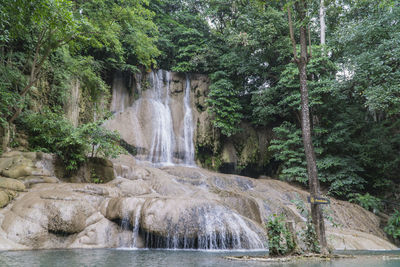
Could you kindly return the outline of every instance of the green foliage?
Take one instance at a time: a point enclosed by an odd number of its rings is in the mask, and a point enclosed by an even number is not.
[[[398,5],[392,6],[379,6],[376,1],[364,1],[362,5],[357,5],[352,9],[352,13],[347,18],[348,20],[340,26],[335,34],[334,44],[337,49],[338,60],[342,63],[342,68],[353,74],[349,77],[342,77],[344,86],[350,86],[352,90],[362,101],[366,109],[374,116],[379,116],[379,113],[384,112],[386,116],[392,116],[399,113],[400,109],[399,94],[400,74],[399,70],[400,62],[399,57],[400,49],[397,44],[400,36],[400,27],[399,23],[392,23],[400,16],[400,8]],[[361,12],[368,10],[368,15]]]
[[[18,102],[19,96],[5,87],[0,84],[0,127],[5,127],[7,122],[6,118],[12,115],[12,110],[9,108],[16,106]]]
[[[298,196],[296,198],[291,201],[291,202],[295,204],[297,209],[303,217],[307,218],[305,227],[299,236],[304,243],[305,245],[305,250],[314,253],[320,253],[320,248],[319,243],[314,226],[312,222],[311,216],[308,208],[302,199]],[[333,222],[333,218],[326,218],[329,220]],[[324,211],[324,213],[323,211],[324,217],[328,214]]]
[[[398,132],[393,131],[398,123],[385,120],[380,122],[368,120],[368,115],[365,111],[363,102],[360,102],[360,95],[347,91],[347,82],[333,81],[336,69],[331,60],[325,56],[321,55],[318,49],[313,49],[316,54],[309,64],[309,71],[310,105],[312,114],[313,130],[313,141],[317,157],[317,163],[320,181],[329,186],[330,194],[348,198],[351,193],[358,192],[367,188],[386,188],[390,177],[395,178],[394,170],[398,171],[399,157],[394,156],[394,149],[399,146],[399,139]],[[263,125],[279,124],[274,130],[275,136],[271,143],[269,150],[275,153],[273,157],[281,161],[281,167],[280,178],[292,181],[307,182],[305,159],[301,140],[300,121],[298,116],[299,104],[299,85],[296,78],[298,74],[293,64],[289,64],[282,73],[280,81],[274,87],[270,87],[260,92],[253,94],[252,100],[255,107],[253,111],[255,123]]]
[[[46,96],[45,102],[41,104],[53,107],[63,104],[72,80],[78,79],[85,95],[89,95],[92,102],[98,102],[100,95],[107,95],[109,90],[106,80],[108,75],[116,70],[131,71],[138,71],[140,65],[149,68],[155,64],[155,58],[160,54],[155,44],[157,36],[157,29],[152,20],[154,13],[147,9],[148,1],[144,0],[131,0],[117,1],[109,0],[87,1],[49,0],[23,0],[11,1],[0,0],[0,15],[2,19],[0,26],[0,70],[2,81],[0,88],[2,97],[0,102],[1,122],[11,118],[13,114],[19,114],[19,109],[31,104],[25,96],[32,88],[37,89]],[[45,81],[49,83],[50,91],[46,92],[43,88],[36,88],[37,83]]]
[[[88,123],[81,126],[77,128],[77,130],[79,137],[87,141],[87,143],[91,148],[91,152],[90,157],[99,157],[99,156],[107,158],[116,158],[117,156],[126,152],[120,145],[120,134],[116,131],[112,131],[105,129],[102,125],[105,121],[95,121],[97,122]]]
[[[29,139],[28,139],[30,148],[35,151],[42,151],[48,153],[56,153],[64,163],[67,170],[74,170],[78,168],[80,164],[84,162],[85,160],[86,145],[85,140],[82,140],[72,126],[63,116],[49,110],[50,109],[46,109],[41,113],[36,113],[29,111],[22,114],[17,125],[29,135]]]
[[[278,216],[275,214],[270,218],[268,219],[266,227],[267,227],[268,242],[269,248],[269,256],[280,256],[289,254],[294,251],[296,245],[293,240],[294,240],[291,232],[287,228],[284,219],[282,215]]]
[[[77,41],[73,46],[77,51],[83,54],[89,53],[94,56],[94,60],[99,60],[105,67],[120,70],[136,71],[139,64],[149,68],[156,63],[154,58],[160,54],[155,44],[157,36],[157,29],[152,20],[154,13],[147,8],[149,2],[145,0],[127,0],[123,1],[103,0],[97,1],[79,1],[77,8],[84,22],[82,26],[84,34]]]
[[[294,125],[288,122],[284,122],[279,127],[275,127],[273,130],[275,134],[275,138],[271,142],[271,144],[268,149],[272,152],[276,153],[275,158],[282,162],[282,170],[280,174],[279,173],[279,178],[284,180],[291,181],[297,181],[305,184],[308,182],[307,169],[303,145],[302,143],[301,130]]]
[[[302,237],[306,246],[306,249],[311,252],[314,253],[320,253],[320,247],[317,235],[315,229],[313,222],[312,224],[311,216],[308,216],[307,218],[305,231],[301,234]]]
[[[91,175],[91,181],[96,184],[101,184],[105,182],[100,178],[97,175],[95,171],[96,170],[91,169],[90,173]]]
[[[371,195],[367,193],[363,195],[359,193],[355,193],[353,194],[352,194],[350,199],[349,201],[357,204],[364,208],[364,209],[377,213],[383,209],[383,205],[380,199]]]
[[[105,157],[115,157],[125,151],[119,145],[119,134],[112,132],[101,127],[101,122],[97,122],[85,124],[75,129],[60,113],[54,112],[48,109],[44,109],[41,114],[28,111],[22,114],[18,122],[18,127],[29,135],[29,145],[31,150],[53,153],[60,157],[68,171],[76,170],[86,159],[89,153]]]
[[[212,60],[209,56],[210,48],[208,45],[210,36],[207,22],[201,10],[197,9],[197,5],[194,1],[190,1],[162,0],[164,1],[151,1],[149,8],[156,12],[155,21],[159,29],[158,47],[162,52],[158,59],[158,65],[164,69],[169,69],[180,72],[208,72],[209,66]]]
[[[211,79],[210,92],[209,91],[207,102],[210,107],[209,111],[214,115],[213,123],[215,128],[219,128],[224,135],[229,136],[239,131],[239,124],[242,117],[240,113],[241,107],[239,101],[238,96],[234,89],[232,84],[227,77],[226,73],[220,71],[211,75]]]
[[[396,210],[394,212],[389,219],[387,226],[384,229],[387,234],[395,239],[396,239],[400,238],[400,211]]]
[[[4,127],[8,117],[13,115],[13,107],[23,106],[25,103],[21,101],[21,98],[17,91],[13,88],[19,88],[23,86],[26,82],[26,78],[23,74],[19,69],[23,66],[23,61],[26,56],[19,53],[0,53],[0,126]],[[5,62],[13,62],[13,64],[5,64]]]

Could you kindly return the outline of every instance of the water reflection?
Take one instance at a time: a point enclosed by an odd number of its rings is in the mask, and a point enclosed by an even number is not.
[[[332,267],[373,267],[377,266],[390,267],[396,267],[400,266],[400,250],[394,251],[339,251],[336,253],[345,254],[354,254],[361,255],[354,259],[339,259],[326,262],[315,261],[315,260],[293,263],[278,263],[268,264],[264,262],[258,262],[250,261],[246,262],[225,260],[222,256],[233,255],[265,255],[265,252],[220,252],[156,250],[127,250],[105,249],[95,249],[91,250],[49,250],[0,252],[0,266],[25,266],[34,267],[38,266],[42,267],[65,266],[110,266],[114,267],[121,266],[138,266],[142,267],[153,266],[191,266],[195,267],[200,266],[204,267],[213,266],[274,266],[297,267],[323,267],[327,266]]]

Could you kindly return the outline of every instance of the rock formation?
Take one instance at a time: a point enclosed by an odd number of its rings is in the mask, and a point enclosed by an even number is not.
[[[225,248],[266,249],[267,239],[264,226],[269,217],[275,214],[285,214],[287,218],[295,222],[296,230],[300,232],[306,220],[296,207],[295,202],[302,202],[306,205],[307,192],[280,181],[269,179],[256,179],[235,175],[221,174],[194,167],[171,166],[158,168],[137,163],[133,157],[125,155],[114,161],[113,166],[117,178],[105,184],[59,182],[53,175],[52,155],[40,153],[9,152],[0,158],[0,174],[8,177],[0,179],[1,192],[12,191],[15,198],[0,210],[0,249],[93,248],[112,247],[202,248],[206,249]],[[328,243],[336,249],[391,249],[396,248],[387,241],[383,232],[379,227],[379,219],[373,214],[356,205],[331,198],[331,205],[326,207],[332,220],[328,220]]]

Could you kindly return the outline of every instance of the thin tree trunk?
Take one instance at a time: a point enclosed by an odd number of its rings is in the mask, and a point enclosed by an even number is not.
[[[320,20],[320,43],[321,45],[325,45],[326,39],[325,37],[326,31],[325,16],[326,12],[324,4],[324,0],[321,0],[320,3],[320,8],[319,12]]]
[[[301,122],[303,142],[306,157],[310,191],[310,195],[315,197],[320,195],[320,189],[316,164],[316,158],[312,142],[312,136],[310,119],[309,102],[307,79],[307,71],[306,67],[311,55],[307,53],[307,27],[301,22],[300,31],[300,57],[297,57],[297,51],[293,48],[294,60],[297,64],[299,72],[301,99]],[[321,248],[322,253],[327,253],[327,247],[324,221],[321,206],[316,204],[311,204],[311,210],[312,220]],[[306,5],[304,0],[301,0],[295,4],[300,21],[304,21],[306,17]],[[291,18],[290,9],[288,9],[290,33],[293,46],[295,48],[295,40],[293,36],[293,25]]]

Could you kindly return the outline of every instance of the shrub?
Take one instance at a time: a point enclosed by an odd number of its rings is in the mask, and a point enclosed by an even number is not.
[[[395,239],[396,239],[400,238],[400,211],[396,210],[395,211],[391,216],[388,221],[387,225],[384,229],[387,234]]]
[[[18,121],[19,128],[24,130],[29,136],[28,140],[30,148],[35,151],[41,151],[49,153],[55,153],[63,162],[67,171],[72,171],[78,169],[80,165],[84,162],[89,154],[92,156],[115,157],[125,151],[119,145],[120,138],[118,133],[110,131],[101,127],[102,121],[85,124],[75,129],[72,124],[61,115],[61,112],[54,112],[48,109],[44,109],[41,113],[35,113],[31,111],[27,111],[21,115]]]
[[[371,195],[368,193],[367,193],[364,195],[357,193],[351,195],[351,199],[348,201],[355,203],[359,205],[365,209],[371,211],[375,213],[379,212],[382,208],[382,203],[380,199]]]
[[[44,109],[41,113],[35,113],[31,111],[27,111],[21,114],[17,123],[19,128],[24,130],[28,134],[29,138],[28,138],[30,149],[37,151],[42,151],[48,153],[54,153],[59,156],[65,165],[67,170],[74,170],[78,168],[81,163],[85,160],[86,142],[80,138],[74,130],[73,125],[61,115],[48,109]]]
[[[127,152],[121,147],[120,136],[117,131],[111,131],[100,126],[105,122],[101,120],[94,122],[88,123],[81,126],[77,129],[78,135],[83,139],[87,141],[90,148],[90,157],[96,157],[115,158],[119,155]]]
[[[278,216],[275,214],[267,221],[267,229],[269,249],[269,255],[274,256],[286,255],[294,251],[295,245],[293,237],[291,232],[287,229],[285,221],[282,215]]]

